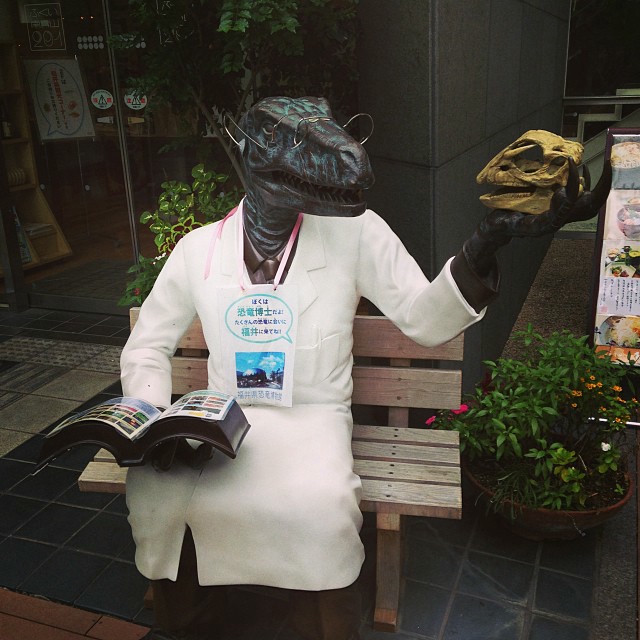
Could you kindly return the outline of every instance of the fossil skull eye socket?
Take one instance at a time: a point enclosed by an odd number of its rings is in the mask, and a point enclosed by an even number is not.
[[[547,171],[551,174],[553,174],[563,169],[568,160],[564,157],[560,156],[551,160]]]
[[[525,149],[515,158],[514,163],[516,168],[524,173],[533,173],[539,170],[544,163],[544,156],[542,148],[537,145],[533,146],[527,145],[529,148]]]

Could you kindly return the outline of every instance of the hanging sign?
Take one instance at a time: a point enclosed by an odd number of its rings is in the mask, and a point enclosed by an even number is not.
[[[604,215],[600,218],[596,248],[600,251],[597,295],[595,299],[595,309],[593,326],[595,348],[609,352],[613,359],[627,362],[629,357],[640,365],[640,129],[608,129],[605,156],[612,163],[612,186],[606,205]]]
[[[144,109],[147,105],[147,99],[146,95],[140,95],[136,93],[125,93],[124,97],[124,101],[126,106],[133,110],[140,110]]]
[[[243,294],[238,287],[228,287],[219,289],[221,308],[227,309],[220,319],[220,330],[223,337],[223,357],[225,361],[225,375],[228,388],[233,390],[233,394],[241,404],[266,404],[278,406],[291,406],[297,323],[297,305],[298,293],[295,285],[287,283],[274,290],[274,285],[253,285]]]
[[[60,3],[43,3],[41,4],[28,4],[24,6],[24,10],[27,24],[30,50],[39,52],[61,50],[66,50],[65,36]]]
[[[41,142],[73,138],[93,137],[95,132],[89,109],[83,82],[78,63],[75,59],[33,59],[24,61],[28,82],[32,97]]]
[[[105,110],[109,108],[113,105],[113,98],[112,94],[108,91],[103,89],[99,89],[94,91],[91,95],[91,104],[98,109]]]

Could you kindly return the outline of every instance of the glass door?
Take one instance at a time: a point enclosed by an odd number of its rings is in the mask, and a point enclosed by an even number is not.
[[[10,187],[24,247],[23,265],[32,306],[104,313],[127,313],[117,302],[124,292],[128,270],[140,253],[151,258],[154,254],[153,234],[139,223],[140,213],[154,208],[164,180],[187,180],[195,161],[191,152],[174,143],[182,132],[168,107],[153,104],[153,98],[132,93],[126,83],[139,73],[139,58],[144,42],[137,48],[115,51],[109,47],[109,36],[135,31],[127,0],[63,0],[34,4],[32,0],[15,0],[11,34],[0,34],[1,67],[9,69],[0,88],[0,121],[5,117],[13,131],[1,142],[4,154],[14,171],[11,175],[17,182]]]

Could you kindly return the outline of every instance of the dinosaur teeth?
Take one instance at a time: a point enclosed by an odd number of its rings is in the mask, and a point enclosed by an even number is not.
[[[315,185],[291,173],[280,171],[276,171],[273,177],[275,181],[280,181],[292,188],[306,195],[311,196],[324,202],[342,204],[357,204],[361,199],[359,192],[328,185]]]

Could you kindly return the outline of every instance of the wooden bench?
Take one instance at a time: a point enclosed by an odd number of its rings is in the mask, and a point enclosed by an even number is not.
[[[387,407],[388,415],[385,426],[354,425],[352,449],[356,473],[362,478],[363,494],[361,510],[377,513],[377,583],[374,628],[393,632],[396,628],[401,582],[403,516],[416,516],[461,519],[462,511],[458,432],[435,431],[422,428],[409,428],[409,408],[458,408],[461,397],[461,373],[459,366],[463,356],[463,335],[435,349],[422,347],[406,337],[385,317],[356,316],[354,328],[353,404]],[[200,323],[197,319],[180,341],[179,350],[173,360],[173,392],[179,394],[207,387],[206,347]],[[82,491],[125,493],[126,470],[117,466],[108,452],[102,450],[82,473],[79,482]],[[443,361],[459,368],[435,368]],[[132,312],[132,326],[138,316],[135,308]],[[418,366],[412,360],[428,361]]]

